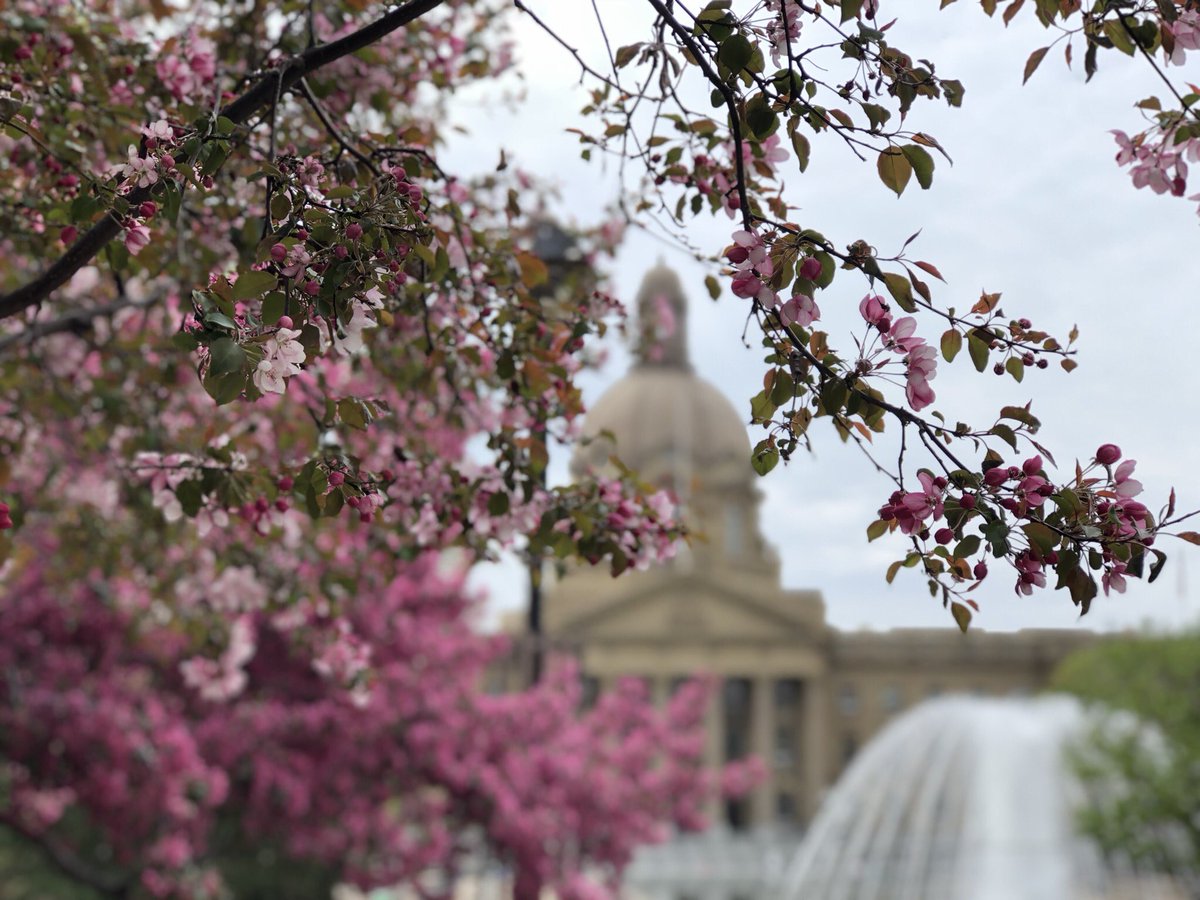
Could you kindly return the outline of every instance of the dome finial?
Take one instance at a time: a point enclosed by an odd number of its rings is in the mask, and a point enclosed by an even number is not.
[[[637,296],[638,333],[636,349],[639,365],[667,367],[691,371],[687,348],[687,303],[678,274],[665,264],[660,256],[658,264],[645,275]]]

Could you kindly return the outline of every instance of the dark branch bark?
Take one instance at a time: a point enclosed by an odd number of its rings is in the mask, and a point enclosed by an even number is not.
[[[39,834],[25,827],[16,816],[2,815],[0,819],[0,827],[6,827],[38,847],[53,866],[69,878],[103,895],[115,898],[125,898],[130,896],[131,883],[128,878],[98,871],[87,864],[66,847],[53,840],[49,835]]]
[[[368,46],[441,5],[446,0],[410,0],[372,23],[338,40],[313,47],[284,63],[282,69],[265,74],[240,96],[218,111],[217,115],[226,117],[236,124],[243,124],[271,102],[276,93],[289,90],[307,75],[333,62]],[[54,263],[35,279],[0,298],[0,319],[11,317],[47,299],[52,292],[63,285],[121,232],[120,224],[110,214],[86,232]],[[150,189],[142,188],[131,193],[128,198],[133,207],[150,197]]]

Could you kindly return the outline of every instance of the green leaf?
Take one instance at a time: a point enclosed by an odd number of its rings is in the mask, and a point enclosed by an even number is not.
[[[259,296],[276,285],[278,280],[273,273],[263,270],[242,272],[232,287],[232,299],[236,301],[243,301]]]
[[[867,529],[867,535],[868,541],[873,541],[885,534],[888,530],[888,522],[881,520],[876,520],[869,525]]]
[[[960,332],[953,328],[946,330],[942,337],[940,345],[943,358],[950,364],[960,351],[962,346],[962,337]]]
[[[261,314],[262,321],[266,325],[275,325],[284,314],[286,296],[281,291],[273,291],[265,296],[262,303]]]
[[[858,16],[865,0],[840,0],[841,23],[843,23]]]
[[[913,167],[900,148],[890,147],[880,153],[877,163],[878,174],[882,182],[900,197],[913,172]]]
[[[718,61],[734,73],[740,72],[750,61],[753,55],[753,47],[747,38],[738,31],[721,43],[717,56]]]
[[[505,491],[499,491],[490,495],[487,502],[487,507],[489,515],[496,517],[505,515],[508,511],[510,504],[510,497]]]
[[[765,476],[778,464],[780,457],[778,450],[771,439],[766,439],[757,445],[752,455],[752,467],[758,475]]]
[[[190,518],[195,518],[203,504],[204,497],[201,483],[199,479],[189,478],[178,485],[175,490],[176,498],[180,503],[184,513]]]
[[[982,372],[986,369],[989,359],[989,351],[986,343],[972,331],[967,337],[968,352],[977,371]]]
[[[210,364],[208,370],[209,375],[216,378],[242,372],[246,361],[246,355],[244,349],[235,341],[228,337],[219,339],[210,345]]]
[[[811,150],[809,142],[806,137],[793,129],[791,133],[791,142],[796,155],[799,170],[803,173],[807,168],[809,163]]]
[[[358,430],[365,430],[371,419],[370,413],[360,401],[352,398],[345,398],[337,402],[337,409],[338,415],[342,422],[349,426]]]
[[[951,603],[951,613],[960,630],[964,633],[968,631],[972,618],[972,614],[969,608],[962,604],[956,603]]]
[[[752,135],[759,140],[763,140],[771,135],[778,128],[779,122],[778,116],[771,107],[765,95],[759,93],[748,102],[746,108],[746,123]]]
[[[1043,556],[1055,549],[1059,542],[1059,535],[1048,526],[1040,522],[1033,521],[1023,525],[1022,529],[1032,545],[1036,547]]]
[[[977,535],[972,534],[964,537],[954,548],[953,555],[958,558],[964,559],[973,556],[978,550],[981,544],[981,538]]]
[[[720,285],[716,278],[709,274],[705,279],[705,286],[707,291],[712,299],[715,300],[719,298],[721,290]]]
[[[1136,50],[1136,46],[1120,19],[1110,19],[1104,23],[1104,33],[1116,48],[1127,55],[1133,56]]]
[[[1023,380],[1024,368],[1023,362],[1018,357],[1010,357],[1005,364],[1005,368],[1009,373],[1018,383]]]
[[[913,298],[911,284],[908,279],[897,273],[886,272],[882,274],[882,278],[890,294],[901,308],[905,311],[911,313],[916,311],[917,307]]]
[[[995,424],[991,430],[991,433],[1000,438],[1010,445],[1015,452],[1018,448],[1016,434],[1009,426],[1002,424]]]
[[[934,167],[934,161],[931,155],[923,148],[914,144],[902,146],[901,150],[907,160],[911,165],[916,175],[918,182],[922,189],[928,190],[931,186]]]

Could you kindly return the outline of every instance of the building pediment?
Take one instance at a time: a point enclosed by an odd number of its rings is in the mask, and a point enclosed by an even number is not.
[[[649,584],[597,609],[586,611],[577,617],[562,616],[559,635],[575,640],[610,640],[653,641],[668,639],[677,641],[698,640],[710,641],[775,640],[792,642],[806,636],[812,637],[809,621],[799,612],[793,616],[719,584],[696,577],[683,577]],[[568,590],[554,600],[567,608],[571,602]]]

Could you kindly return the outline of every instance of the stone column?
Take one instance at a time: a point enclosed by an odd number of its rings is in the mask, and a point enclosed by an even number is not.
[[[719,676],[715,679],[715,684],[706,715],[706,729],[707,737],[706,762],[709,767],[720,767],[724,762],[725,742],[723,688],[723,678]],[[706,812],[708,818],[713,824],[724,823],[725,819],[722,799],[715,797],[709,800]]]
[[[767,676],[759,676],[753,680],[751,731],[751,753],[759,757],[766,767],[766,776],[761,784],[753,790],[750,800],[750,820],[753,826],[763,826],[772,823],[775,817],[774,800],[776,791],[775,780],[774,740],[775,736],[774,679]]]
[[[806,828],[814,816],[824,790],[827,767],[825,752],[828,743],[828,734],[831,724],[826,695],[829,689],[829,679],[818,675],[803,680],[802,698],[803,704],[801,745],[803,749],[801,764],[801,773],[803,781],[800,811]]]

